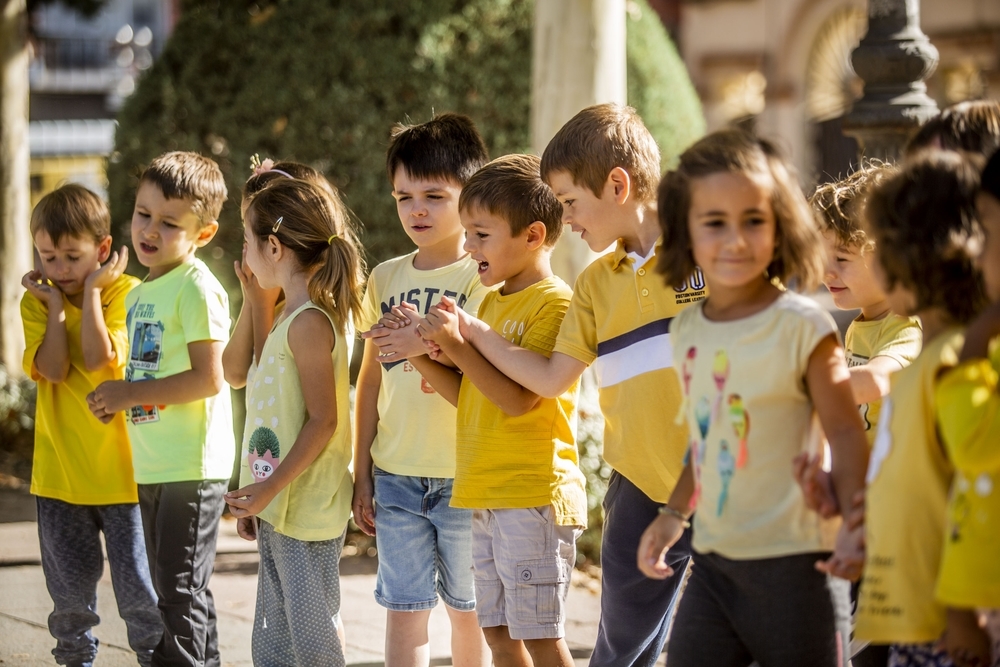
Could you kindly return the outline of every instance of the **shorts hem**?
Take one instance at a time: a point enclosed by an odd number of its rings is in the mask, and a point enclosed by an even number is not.
[[[558,624],[541,624],[529,626],[512,626],[508,625],[508,632],[512,640],[558,639],[565,637],[564,627]]]
[[[492,614],[488,615],[478,615],[478,624],[480,628],[488,628],[506,625],[506,617],[502,614]]]
[[[407,612],[429,610],[435,608],[438,601],[436,596],[433,600],[409,603],[396,603],[390,602],[376,592],[374,596],[377,603],[388,610]]]
[[[445,604],[447,606],[458,611],[466,612],[475,610],[476,606],[475,600],[467,601],[459,600],[450,596],[439,590],[438,593],[441,599]]]

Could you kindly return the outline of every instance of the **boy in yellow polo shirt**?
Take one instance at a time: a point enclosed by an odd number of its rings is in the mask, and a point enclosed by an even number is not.
[[[543,398],[507,378],[477,352],[459,333],[459,317],[470,319],[451,299],[443,298],[416,327],[425,340],[433,341],[463,373],[422,356],[412,361],[437,391],[458,406],[456,474],[451,505],[473,509],[473,553],[478,619],[498,665],[510,664],[529,655],[535,667],[574,664],[564,638],[565,600],[575,556],[575,541],[586,524],[587,503],[574,435],[576,382],[555,398]],[[483,285],[504,285],[486,296],[479,311],[482,326],[489,326],[511,344],[548,357],[571,298],[571,288],[552,273],[549,256],[561,230],[559,203],[540,178],[538,157],[523,155],[507,155],[484,166],[463,188],[459,204],[467,249],[478,264]]]
[[[110,217],[106,203],[86,188],[71,183],[43,197],[32,213],[30,228],[43,270],[25,274],[21,312],[26,342],[23,369],[37,384],[35,440],[31,487],[36,499],[43,572],[55,607],[47,622],[58,646],[52,651],[58,664],[92,665],[99,644],[90,629],[101,621],[96,613],[97,584],[102,575],[104,558],[99,535],[103,533],[120,615],[127,624],[129,640],[140,665],[148,665],[163,630],[147,563],[131,453],[124,415],[119,413],[104,424],[89,413],[86,397],[100,382],[122,379],[127,355],[125,296],[139,281],[123,273],[127,263],[127,249],[111,254]]]

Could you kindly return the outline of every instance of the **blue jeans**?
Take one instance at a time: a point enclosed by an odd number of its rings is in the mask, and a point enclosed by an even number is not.
[[[130,647],[135,651],[140,665],[149,665],[154,648],[160,640],[163,630],[148,567],[138,504],[89,506],[78,505],[51,498],[37,497],[38,531],[46,585],[55,607],[48,619],[49,630],[57,642],[53,654],[58,664],[90,667],[97,653],[99,641],[90,630],[101,621],[96,611],[97,585],[103,573],[104,561],[99,535],[103,531],[118,610],[126,625]]]
[[[472,510],[450,507],[453,478],[426,478],[392,474],[374,467],[374,489],[376,536],[379,559],[375,596],[380,605],[394,611],[413,611],[434,608],[439,594],[448,606],[461,611],[475,610],[475,602],[472,548]]]
[[[653,667],[663,649],[685,570],[691,557],[691,530],[685,530],[681,538],[667,553],[667,562],[677,574],[664,580],[646,578],[637,567],[637,552],[641,536],[650,523],[658,516],[659,503],[654,501],[620,473],[613,471],[604,500],[605,519],[601,553],[602,575],[601,614],[595,648],[590,660],[591,667]]]

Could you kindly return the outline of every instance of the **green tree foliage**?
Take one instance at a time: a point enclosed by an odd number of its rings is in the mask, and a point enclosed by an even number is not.
[[[231,196],[222,214],[220,236],[213,246],[216,272],[234,288],[230,262],[239,256],[242,235],[237,202],[252,154],[301,161],[316,166],[333,180],[365,227],[364,243],[373,263],[407,251],[409,243],[399,226],[383,165],[390,127],[397,121],[423,122],[441,110],[467,113],[476,121],[493,155],[529,149],[531,27],[533,8],[532,0],[413,0],[404,4],[389,0],[310,2],[305,0],[231,1],[223,2],[186,2],[179,22],[160,59],[142,80],[120,113],[115,151],[108,166],[113,220],[123,232],[130,216],[138,172],[151,158],[168,149],[194,150],[216,158],[225,173]],[[629,95],[670,159],[704,131],[699,104],[679,57],[655,14],[643,0],[629,3]]]

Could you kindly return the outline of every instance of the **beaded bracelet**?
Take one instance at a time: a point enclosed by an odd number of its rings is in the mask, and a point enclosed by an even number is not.
[[[658,514],[663,515],[670,515],[680,519],[684,528],[689,528],[691,525],[689,520],[684,514],[668,505],[663,505],[658,508]]]

